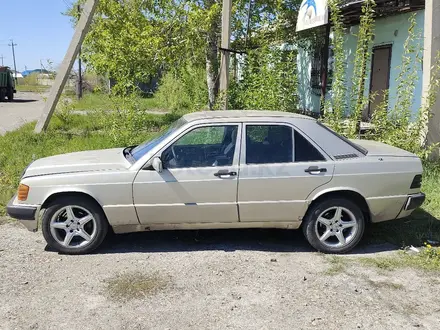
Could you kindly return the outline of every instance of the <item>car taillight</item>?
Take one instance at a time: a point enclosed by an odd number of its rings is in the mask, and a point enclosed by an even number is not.
[[[422,183],[422,175],[420,174],[418,175],[416,175],[413,180],[410,187],[412,189],[420,188]]]
[[[18,190],[17,196],[19,201],[26,201],[28,196],[29,190],[29,186],[22,184],[20,184]]]

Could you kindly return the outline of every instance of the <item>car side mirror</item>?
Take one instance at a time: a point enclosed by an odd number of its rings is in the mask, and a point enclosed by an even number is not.
[[[161,173],[163,170],[163,165],[161,159],[159,157],[155,157],[152,162],[152,166],[156,172]]]

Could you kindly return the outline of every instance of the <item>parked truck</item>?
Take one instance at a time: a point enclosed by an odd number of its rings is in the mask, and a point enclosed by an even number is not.
[[[0,66],[0,102],[4,101],[6,96],[10,102],[11,101],[12,101],[14,97],[14,93],[16,93],[15,84],[15,80],[13,76],[13,74],[9,67]]]

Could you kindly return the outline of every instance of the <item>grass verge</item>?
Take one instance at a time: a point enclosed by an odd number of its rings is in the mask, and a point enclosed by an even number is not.
[[[375,258],[369,257],[359,258],[358,261],[363,265],[372,267],[387,271],[403,268],[411,268],[431,271],[440,272],[440,249],[436,248],[424,248],[418,253],[410,253],[399,251],[397,255],[388,257],[379,257]]]
[[[107,111],[115,109],[115,100],[110,96],[106,94],[100,93],[86,93],[81,100],[75,101],[72,105],[72,110],[88,110],[86,111],[95,110],[100,110]],[[144,110],[162,112],[166,111],[164,108],[155,97],[141,97],[139,96],[134,99],[138,105],[139,109]]]
[[[109,127],[113,120],[111,116],[104,116],[101,112],[97,111],[84,115],[77,115],[58,112],[52,119],[48,130],[43,134],[35,134],[33,130],[36,123],[29,123],[14,131],[6,133],[4,136],[0,136],[0,215],[5,215],[5,206],[15,192],[18,185],[22,171],[33,160],[54,155],[78,151],[102,149],[120,147],[124,147],[128,145],[119,141],[118,136],[112,136],[112,132],[120,130]],[[138,144],[153,137],[175,120],[177,116],[171,115],[157,115],[145,114],[143,118],[142,129],[133,130],[128,138],[132,144]]]
[[[44,92],[48,91],[50,88],[50,86],[38,85],[16,85],[16,90],[20,92],[33,92],[37,93]]]

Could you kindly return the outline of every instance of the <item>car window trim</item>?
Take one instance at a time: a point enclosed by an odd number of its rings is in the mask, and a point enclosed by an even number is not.
[[[238,126],[237,139],[236,143],[240,143],[241,141],[242,122],[233,121],[235,122],[219,122],[203,123],[199,123],[195,122],[194,124],[187,127],[181,132],[175,136],[158,150],[142,167],[141,170],[151,170],[151,161],[156,157],[161,157],[162,153],[171,146],[175,142],[186,134],[193,130],[197,128],[203,127],[220,126]],[[228,166],[239,166],[239,160],[240,154],[236,151],[240,149],[236,146],[232,164]],[[205,166],[201,167],[190,167],[174,168],[170,170],[192,169],[197,168],[201,169],[204,168],[209,168],[228,167],[226,166]]]

